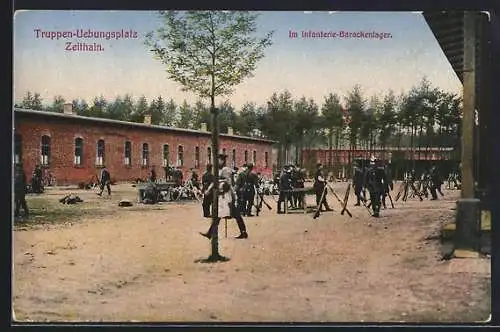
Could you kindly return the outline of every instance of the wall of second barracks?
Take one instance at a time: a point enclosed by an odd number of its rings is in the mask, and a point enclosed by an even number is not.
[[[178,147],[182,146],[183,165],[179,166],[185,177],[189,176],[192,168],[201,176],[209,159],[207,155],[211,136],[177,132],[169,132],[154,129],[85,121],[72,121],[57,119],[22,118],[16,120],[15,133],[20,140],[21,160],[28,179],[30,179],[35,166],[41,162],[42,136],[46,135],[50,137],[50,161],[47,170],[56,180],[56,184],[74,184],[87,181],[100,174],[101,167],[97,164],[97,140],[104,140],[104,163],[111,173],[112,181],[132,181],[138,178],[146,179],[153,164],[156,169],[158,178],[164,178],[165,174],[163,169],[164,159],[164,145],[168,145],[168,157],[170,165],[177,166],[178,158]],[[240,167],[245,161],[245,151],[248,151],[248,162],[253,162],[253,154],[255,150],[256,156],[254,170],[267,177],[272,177],[272,147],[270,143],[226,137],[220,137],[220,150],[228,154],[227,163],[231,165],[233,148],[236,153],[236,166]],[[78,136],[83,140],[80,166],[75,164],[75,140]],[[125,165],[125,141],[131,142],[131,158],[129,166]],[[143,143],[148,143],[149,156],[147,166],[143,165]],[[199,147],[199,164],[195,165],[195,147]]]

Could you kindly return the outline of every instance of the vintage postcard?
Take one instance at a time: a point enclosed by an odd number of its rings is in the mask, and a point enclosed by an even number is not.
[[[448,19],[421,12],[72,11],[16,11],[14,15],[13,252],[12,303],[16,321],[57,322],[321,322],[476,322],[490,318],[490,255],[489,210],[475,195],[486,181],[478,176],[474,138],[461,128],[478,128],[478,109],[464,94],[462,63],[454,62],[439,36],[437,21]],[[481,226],[481,232],[465,233],[463,227]],[[467,46],[458,49],[468,64]]]

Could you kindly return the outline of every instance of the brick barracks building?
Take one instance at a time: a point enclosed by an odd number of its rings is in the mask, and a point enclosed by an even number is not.
[[[156,168],[158,178],[165,178],[163,167],[167,165],[174,166],[182,170],[185,178],[190,175],[191,169],[195,169],[200,176],[205,170],[205,165],[212,162],[211,147],[211,134],[206,128],[206,124],[202,124],[201,130],[192,130],[152,125],[150,116],[145,117],[144,123],[135,123],[99,118],[84,117],[74,114],[70,104],[65,104],[64,113],[47,112],[14,108],[14,163],[22,162],[26,174],[29,180],[36,164],[42,165],[46,174],[50,173],[57,185],[86,183],[99,174],[104,164],[109,170],[113,181],[117,182],[132,181],[139,178],[145,180],[152,166]],[[228,154],[228,165],[240,166],[246,162],[253,162],[255,171],[266,177],[271,177],[274,161],[273,147],[274,141],[258,138],[233,135],[233,131],[230,127],[227,134],[220,134],[220,152]]]

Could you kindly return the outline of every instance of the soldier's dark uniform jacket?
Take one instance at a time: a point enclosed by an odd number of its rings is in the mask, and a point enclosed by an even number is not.
[[[441,178],[438,170],[436,169],[438,168],[432,168],[430,174],[430,179],[434,185],[438,186],[443,184],[443,180]]]
[[[280,191],[283,190],[288,190],[292,189],[292,185],[291,180],[290,173],[286,172],[283,172],[280,177],[279,180],[279,187]]]
[[[211,168],[210,170],[206,170],[202,176],[202,190],[204,194],[202,203],[203,215],[205,217],[210,217],[211,212],[210,210],[213,200],[213,196],[212,192],[207,193],[206,191],[207,191],[209,187],[213,182],[214,180],[214,176]]]
[[[20,213],[20,207],[24,210],[26,217],[29,213],[25,197],[27,187],[27,183],[26,176],[24,170],[21,165],[16,165],[14,179],[14,187],[15,209],[15,216],[18,217]]]
[[[245,188],[246,181],[247,175],[244,173],[246,172],[241,172],[237,174],[237,177],[235,182],[236,192],[239,193],[241,192],[242,193]]]
[[[385,173],[387,182],[386,189],[388,193],[389,190],[393,190],[393,181],[392,170],[390,164],[387,164],[384,168]]]
[[[353,170],[353,184],[354,190],[357,200],[357,201],[356,205],[360,205],[360,200],[365,199],[361,197],[361,196],[363,188],[364,176],[364,172],[362,168],[360,167],[358,163],[354,165]]]
[[[258,175],[252,172],[247,175],[246,180],[247,188],[251,188],[253,191],[256,186],[257,188],[259,184],[259,180]]]
[[[156,172],[154,168],[152,168],[150,172],[150,181],[152,182],[156,182],[157,178]]]
[[[15,170],[15,195],[24,196],[25,196],[26,192],[26,189],[27,185],[26,176],[23,169],[19,166],[17,166]]]
[[[32,189],[34,193],[39,193],[43,192],[43,173],[42,168],[38,165],[37,165],[34,170],[32,176]]]
[[[316,192],[320,191],[321,192],[322,192],[326,184],[325,183],[325,178],[322,169],[318,169],[315,174],[314,181],[314,187]]]
[[[277,202],[277,213],[281,213],[281,208],[282,202],[285,202],[285,198],[287,198],[288,194],[287,192],[284,192],[284,190],[288,190],[292,189],[292,187],[290,173],[283,170],[279,178],[279,183],[278,188],[279,186],[279,198]]]
[[[101,182],[102,184],[106,184],[106,183],[110,182],[110,175],[109,171],[105,168],[102,170],[101,177]]]
[[[175,182],[177,186],[181,186],[183,181],[183,174],[181,170],[173,168],[171,172],[172,172],[172,178],[174,182]]]
[[[443,181],[436,167],[433,167],[430,172],[429,176],[431,184],[430,183],[431,188],[430,189],[433,201],[437,199],[437,189],[442,195],[441,186],[443,183]]]
[[[324,189],[325,191],[326,183],[326,179],[323,172],[322,168],[318,168],[315,174],[314,183],[313,187],[314,187],[315,192],[316,196],[316,202],[321,210],[323,206],[325,207],[326,211],[330,211],[331,210],[327,202],[326,197],[326,191],[324,197],[323,194]],[[321,201],[321,199],[323,195],[323,199]]]
[[[198,174],[195,172],[193,172],[191,176],[191,181],[193,185],[194,186],[198,188],[199,188],[199,181]]]
[[[370,193],[370,198],[373,211],[373,216],[378,217],[379,215],[381,203],[381,196],[384,191],[387,180],[384,168],[380,166],[376,165],[370,165],[370,167],[368,168],[365,176],[364,185]]]
[[[243,171],[239,173],[238,172],[237,177],[235,183],[235,189],[237,196],[237,208],[239,209],[240,213],[245,214],[246,204],[245,196],[246,186],[246,180],[247,176],[245,172]]]
[[[245,212],[247,216],[251,216],[251,210],[254,203],[255,196],[256,192],[256,188],[258,185],[258,178],[256,174],[252,172],[249,172],[246,176],[245,191],[245,195],[246,207]]]
[[[213,182],[214,179],[213,172],[206,171],[202,176],[202,189],[204,193]]]

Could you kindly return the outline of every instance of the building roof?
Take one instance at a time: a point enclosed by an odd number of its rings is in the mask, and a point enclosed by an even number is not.
[[[464,44],[464,11],[438,11],[436,12],[423,12],[424,17],[442,50],[459,79],[463,84],[463,66]],[[487,33],[489,17],[487,13],[481,13],[477,12],[476,36],[477,40],[476,49],[476,86],[479,87],[481,77],[480,72],[483,61],[481,60],[489,53],[486,49],[488,37]]]
[[[124,121],[102,118],[88,117],[72,114],[53,112],[42,111],[19,108],[14,108],[14,113],[25,114],[29,114],[38,116],[42,116],[72,120],[80,120],[84,121],[118,125],[133,127],[137,127],[147,129],[151,129],[188,134],[193,134],[210,136],[212,132],[206,131],[171,127]],[[262,138],[225,134],[218,134],[222,137],[253,141],[271,144],[278,143],[272,140]]]
[[[377,152],[381,152],[404,151],[409,151],[413,150],[416,152],[420,151],[423,152],[427,151],[431,152],[446,151],[452,151],[456,149],[452,147],[413,147],[415,148],[407,147],[384,147],[386,148],[375,147],[371,149],[361,148],[362,147],[355,149],[344,148],[338,149],[333,149],[330,151],[335,151],[350,152],[348,151],[357,152],[371,152],[369,151]],[[331,149],[325,148],[312,148],[310,149],[305,149],[302,151],[325,151],[327,152]]]

